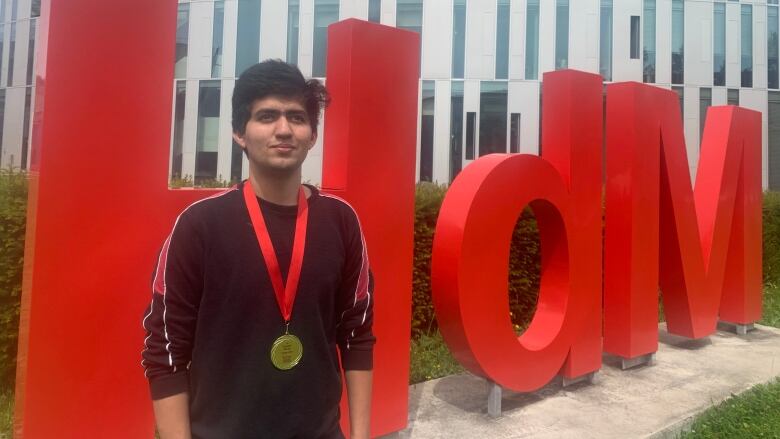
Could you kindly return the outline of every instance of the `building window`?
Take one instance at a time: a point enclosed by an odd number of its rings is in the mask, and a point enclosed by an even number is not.
[[[699,109],[700,127],[700,137],[699,148],[701,149],[703,139],[703,135],[708,108],[712,105],[712,96],[710,88],[700,88],[700,105]]]
[[[297,65],[298,61],[299,17],[300,8],[299,4],[299,0],[289,0],[288,3],[287,39],[287,48],[286,59],[288,63]]]
[[[259,62],[260,33],[260,28],[261,0],[238,0],[237,42],[236,49],[236,66],[235,73],[238,76],[251,66]]]
[[[422,17],[423,9],[422,0],[397,0],[396,23],[396,27],[415,32],[422,36]],[[421,58],[422,60],[422,51],[420,51]],[[420,72],[418,70],[418,77],[420,76]]]
[[[644,0],[644,13],[643,44],[643,81],[647,83],[655,83],[656,54],[656,0]]]
[[[217,177],[217,158],[219,138],[220,92],[221,85],[220,81],[201,81],[199,93],[195,170],[194,182],[198,184]]]
[[[681,117],[681,119],[684,123],[684,87],[680,86],[672,86],[672,90],[676,93],[677,93],[679,101],[679,106]]]
[[[176,38],[175,61],[175,78],[183,78],[186,76],[187,66],[188,40],[189,16],[189,4],[186,3],[178,5]]]
[[[326,77],[327,42],[327,27],[332,24],[338,21],[339,9],[339,4],[338,0],[315,0],[314,35],[314,47],[312,75],[316,77]]]
[[[741,7],[741,87],[752,87],[753,77],[753,49],[752,26],[752,5],[743,4]]]
[[[450,141],[450,182],[452,182],[462,169],[462,159],[463,152],[462,148],[463,140],[463,101],[464,91],[463,82],[452,82],[451,87],[451,108]]]
[[[38,17],[40,16],[40,12],[41,0],[32,0],[31,5],[31,17],[33,18]]]
[[[505,153],[507,142],[507,82],[491,82],[485,81],[481,83],[480,106],[479,133],[479,155],[481,156],[492,153]]]
[[[613,31],[612,12],[612,0],[601,0],[600,17],[600,44],[599,67],[600,73],[605,81],[612,81],[612,35]]]
[[[212,77],[216,78],[222,75],[223,42],[224,12],[224,0],[214,1],[213,25],[212,46]]]
[[[427,81],[422,81],[421,121],[420,126],[421,149],[420,154],[420,172],[419,181],[432,181],[433,153],[434,129],[435,91],[435,81]]]
[[[30,23],[29,40],[28,49],[27,72],[27,85],[33,85],[34,75],[35,47],[35,40],[37,28],[38,20],[31,20]]]
[[[18,0],[11,0],[11,20],[17,20],[18,18]]]
[[[13,85],[14,68],[15,48],[16,35],[17,23],[12,21],[10,31],[9,52],[8,63],[8,67],[7,86],[10,87]]]
[[[673,0],[672,5],[672,84],[682,84],[684,81],[684,4],[683,0]]]
[[[21,169],[27,169],[28,154],[29,150],[30,135],[31,107],[32,103],[31,99],[32,93],[32,87],[26,87],[25,92],[25,99],[24,114],[21,159]]]
[[[237,183],[242,180],[242,163],[244,154],[242,149],[238,143],[234,140],[232,141],[231,160],[231,182]]]
[[[520,153],[520,145],[521,139],[520,135],[521,131],[521,113],[511,113],[510,118],[510,132],[509,153]]]
[[[569,17],[569,0],[556,0],[556,25],[555,58],[555,69],[564,69],[568,67]]]
[[[780,190],[780,92],[774,91],[768,92],[768,178],[769,190],[775,191]]]
[[[713,24],[714,30],[713,55],[713,84],[716,86],[725,86],[726,72],[726,55],[726,7],[725,3],[714,3],[714,10]]]
[[[768,88],[773,89],[779,88],[779,80],[778,75],[779,67],[778,22],[778,6],[767,6],[768,28],[767,42],[768,46]]]
[[[728,89],[727,92],[727,105],[739,106],[740,102],[739,95],[739,90],[737,89]]]
[[[476,139],[476,112],[467,112],[466,117],[466,143],[465,160],[474,160],[474,154]]]
[[[630,16],[630,59],[639,59],[640,35],[640,16]]]
[[[171,170],[170,172],[171,178],[182,178],[183,138],[183,131],[186,96],[186,82],[182,80],[176,81],[173,128],[173,136],[171,162]]]
[[[453,28],[452,65],[452,77],[460,79],[464,78],[465,38],[466,12],[466,7],[465,0],[455,0],[453,6]]]
[[[508,79],[509,45],[510,9],[509,0],[498,0],[497,5],[496,40],[496,52],[495,75],[495,79]]]
[[[381,0],[369,0],[368,20],[376,23],[380,23],[381,7]]]
[[[526,28],[525,68],[525,79],[534,80],[538,79],[538,66],[539,44],[539,0],[527,0]]]
[[[0,121],[4,121],[5,112],[6,88],[0,88]],[[2,160],[3,154],[3,142],[1,141],[3,136],[3,129],[4,123],[0,123],[0,160]]]

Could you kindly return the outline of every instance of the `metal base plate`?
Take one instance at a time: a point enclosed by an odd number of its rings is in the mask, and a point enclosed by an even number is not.
[[[625,370],[643,365],[648,365],[652,364],[655,358],[655,353],[650,353],[637,357],[629,359],[623,358],[621,360],[621,369]]]
[[[587,374],[572,378],[568,378],[562,375],[562,386],[565,388],[583,382],[592,383],[596,372],[592,372]]]
[[[501,386],[492,381],[488,381],[489,388],[488,399],[488,415],[493,418],[501,416],[502,388]]]

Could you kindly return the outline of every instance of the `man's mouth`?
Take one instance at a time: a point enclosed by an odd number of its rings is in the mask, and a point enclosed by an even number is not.
[[[291,151],[295,149],[293,145],[285,144],[279,144],[281,145],[276,145],[271,148],[278,150],[282,152],[287,152]]]

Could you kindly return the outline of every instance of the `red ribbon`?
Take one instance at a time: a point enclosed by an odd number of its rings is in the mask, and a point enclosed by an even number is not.
[[[289,323],[297,291],[305,248],[308,214],[308,205],[303,187],[299,187],[297,215],[292,255],[288,272],[286,286],[283,280],[277,257],[267,227],[265,220],[250,182],[247,180],[244,184],[243,193],[246,206],[273,286],[276,299],[285,322]]]

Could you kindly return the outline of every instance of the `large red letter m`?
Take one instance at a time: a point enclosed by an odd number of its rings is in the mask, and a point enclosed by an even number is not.
[[[761,114],[736,107],[711,107],[708,112],[694,188],[692,188],[678,99],[674,92],[634,83],[609,85],[607,113],[607,154],[604,347],[606,351],[628,359],[654,352],[657,347],[657,290],[660,285],[669,332],[691,338],[705,337],[714,331],[718,320],[747,325],[757,321],[761,314]]]

